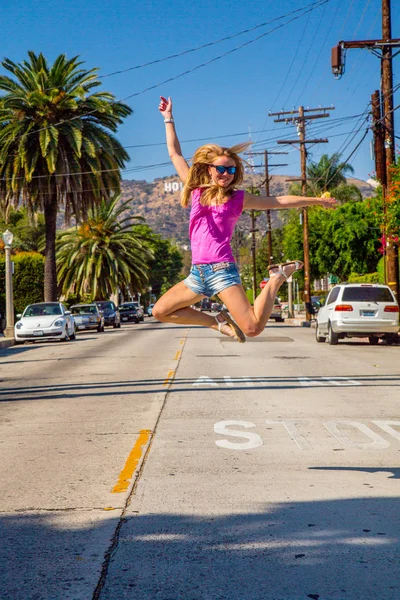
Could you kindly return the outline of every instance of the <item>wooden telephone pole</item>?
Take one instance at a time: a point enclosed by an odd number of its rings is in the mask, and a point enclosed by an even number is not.
[[[271,151],[265,150],[258,152],[253,152],[251,151],[247,154],[255,156],[260,155],[264,156],[265,179],[264,181],[266,196],[270,196],[270,188],[269,186],[271,178],[269,174],[269,169],[275,167],[280,167],[287,166],[287,163],[283,164],[269,164],[268,155],[279,155],[288,154],[288,152]],[[268,265],[274,264],[273,263],[272,232],[271,215],[271,211],[267,209],[266,213],[267,219],[267,232],[268,252],[267,261]]]
[[[306,140],[306,122],[312,120],[322,118],[326,118],[330,116],[327,111],[333,110],[334,107],[305,109],[301,105],[297,111],[293,111],[272,113],[268,116],[276,116],[280,117],[273,122],[284,122],[296,125],[299,138],[296,140],[278,140],[277,144],[300,146],[301,172],[301,179],[302,195],[307,195],[307,174],[306,170],[307,164],[307,144],[328,143],[327,138]],[[310,266],[309,244],[308,229],[308,212],[307,208],[302,208],[303,239],[304,253],[304,303],[311,303]],[[310,320],[310,315],[307,311],[307,320]],[[308,114],[316,112],[320,110],[320,114]]]
[[[382,39],[378,40],[342,41],[332,49],[331,60],[333,74],[338,78],[342,76],[345,69],[344,50],[356,48],[368,49],[381,59],[381,96],[377,91],[373,96],[372,109],[374,124],[375,157],[377,177],[381,184],[384,208],[384,218],[386,222],[386,205],[388,189],[391,183],[391,169],[395,161],[394,111],[393,106],[393,72],[392,68],[393,48],[400,48],[400,38],[393,39],[391,27],[391,0],[382,0]],[[385,255],[385,280],[399,300],[399,276],[398,245],[393,242],[390,231],[383,231],[386,239]],[[383,130],[379,130],[381,124],[383,125]]]

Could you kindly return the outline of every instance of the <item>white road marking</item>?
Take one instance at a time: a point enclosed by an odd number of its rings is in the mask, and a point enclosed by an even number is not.
[[[299,382],[302,386],[306,387],[315,386],[320,387],[325,383],[331,386],[358,386],[362,384],[359,381],[339,376],[332,377],[328,377],[312,378],[303,376],[305,377],[298,377]]]
[[[390,444],[378,434],[373,431],[367,426],[361,423],[354,421],[346,421],[340,420],[338,421],[332,421],[324,422],[323,424],[328,431],[341,443],[346,447],[361,449],[369,449],[373,448],[378,449],[388,448]],[[340,429],[340,427],[354,427],[366,435],[372,441],[366,442],[356,442],[350,439],[350,438],[345,432]]]
[[[298,428],[299,422],[295,420],[266,420],[265,422],[268,424],[274,424],[283,425],[286,430],[289,434],[291,438],[301,450],[313,449],[311,445],[306,439],[303,435]],[[307,421],[302,421],[303,424],[307,423]]]
[[[356,421],[340,419],[320,422],[330,434],[336,438],[343,447],[364,450],[380,450],[390,447],[390,442],[364,424]],[[218,421],[214,426],[214,432],[219,435],[241,438],[245,438],[248,442],[233,442],[228,439],[216,440],[216,445],[223,448],[235,450],[247,450],[263,446],[263,438],[257,433],[235,429],[243,427],[247,429],[256,427],[255,423],[248,421],[234,420]],[[302,433],[301,426],[309,424],[307,420],[299,419],[271,420],[265,420],[266,425],[280,425],[287,433],[300,450],[312,450],[313,446]],[[400,427],[400,421],[380,420],[372,420],[371,422],[393,437],[396,441],[400,441],[400,431],[395,430],[394,426]],[[359,430],[369,441],[359,441],[359,432],[355,440],[351,438],[351,430]],[[268,436],[268,432],[264,435]]]
[[[400,441],[400,432],[393,428],[392,426],[394,425],[400,427],[400,421],[384,420],[373,420],[372,422],[378,426],[396,439]]]
[[[196,386],[208,386],[219,387],[217,383],[211,378],[207,376],[201,376],[191,385]]]
[[[233,442],[226,439],[220,440],[216,440],[216,445],[223,448],[235,450],[244,450],[256,448],[263,445],[263,441],[259,435],[255,433],[232,429],[227,428],[231,426],[250,428],[255,427],[254,423],[246,421],[229,420],[219,422],[214,425],[214,432],[221,435],[226,435],[234,437],[244,438],[248,440],[247,442]]]

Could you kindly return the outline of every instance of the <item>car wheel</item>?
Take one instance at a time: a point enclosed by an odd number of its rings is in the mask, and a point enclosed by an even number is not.
[[[379,338],[375,336],[369,336],[369,343],[372,345],[377,345],[379,342]]]
[[[319,330],[319,326],[317,322],[316,327],[316,341],[319,343],[323,343],[326,341],[326,337],[321,335]]]
[[[399,338],[397,334],[392,334],[394,335],[389,335],[384,338],[387,344],[390,345],[397,344],[399,339]]]
[[[330,322],[328,325],[328,343],[331,345],[338,345],[339,335],[333,332],[332,327]]]

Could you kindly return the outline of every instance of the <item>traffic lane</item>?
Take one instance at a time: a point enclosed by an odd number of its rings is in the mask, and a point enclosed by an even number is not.
[[[109,549],[128,496],[149,445],[182,345],[184,331],[170,332],[154,325],[145,333],[119,336],[119,330],[112,330],[109,345],[102,336],[86,338],[85,344],[76,343],[33,347],[34,352],[18,368],[25,369],[23,386],[18,375],[8,373],[8,389],[1,390],[3,400],[0,405],[2,461],[0,467],[0,478],[7,482],[0,503],[0,532],[3,542],[0,555],[3,564],[0,587],[7,597],[26,599],[40,597],[53,600],[91,597],[99,579],[105,554]],[[46,367],[47,358],[52,365],[54,358],[66,366],[66,371]],[[109,353],[116,349],[113,339],[125,340],[118,357]],[[14,558],[17,554],[20,563],[16,577]],[[2,363],[12,360],[12,354],[7,353]],[[132,369],[132,356],[138,357]],[[116,370],[109,370],[110,364],[116,364]]]
[[[0,438],[5,459],[0,466],[0,475],[8,484],[8,492],[2,503],[2,510],[34,508],[69,508],[75,506],[112,506],[116,499],[109,494],[142,431],[153,431],[164,400],[170,377],[177,364],[176,356],[182,346],[179,339],[171,336],[169,330],[154,329],[151,333],[122,337],[125,341],[118,356],[111,356],[101,339],[87,340],[87,349],[78,353],[77,362],[70,360],[70,353],[79,345],[71,344],[56,349],[49,348],[50,361],[57,354],[61,365],[66,364],[66,369],[52,369],[51,374],[43,365],[46,361],[46,347],[41,348],[39,372],[36,363],[27,363],[24,384],[17,387],[18,379],[11,376],[12,384],[0,390]],[[132,356],[136,353],[135,368],[132,370]],[[109,348],[112,352],[115,346],[112,342]]]
[[[371,364],[379,364],[367,345],[354,361],[351,349],[317,345],[308,331],[301,328],[268,329],[269,341],[251,342],[239,347],[204,332],[191,332],[144,470],[128,510],[129,517],[122,527],[118,550],[113,556],[101,600],[114,598],[131,586],[132,594],[124,597],[159,598],[297,598],[355,599],[399,598],[397,563],[399,555],[398,451],[397,425],[387,425],[395,418],[399,384],[396,372],[397,355],[384,346],[377,374],[370,378]],[[366,384],[348,382],[358,378]]]

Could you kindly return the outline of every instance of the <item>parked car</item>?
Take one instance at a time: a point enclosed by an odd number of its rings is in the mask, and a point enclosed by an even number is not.
[[[211,305],[211,311],[216,312],[218,312],[222,310],[222,304],[221,304],[217,302],[212,302]]]
[[[211,311],[211,300],[208,298],[203,298],[200,302],[200,311]]]
[[[270,318],[275,320],[275,322],[284,322],[282,305],[278,297],[276,297],[274,301],[273,309],[271,313]]]
[[[15,339],[16,343],[22,343],[26,341],[34,341],[39,340],[43,341],[54,340],[59,340],[63,341],[74,340],[76,336],[76,328],[74,318],[62,303],[58,302],[42,302],[28,305],[22,313],[17,315],[18,320],[14,328]]]
[[[120,305],[119,309],[121,321],[126,322],[130,321],[132,322],[139,323],[140,319],[140,316],[136,307],[134,303],[128,302]]]
[[[132,304],[136,307],[139,317],[140,321],[144,321],[144,307],[137,301],[132,301],[131,304]]]
[[[385,339],[387,343],[391,344],[398,340],[399,320],[399,306],[391,290],[387,285],[379,284],[362,284],[349,283],[336,285],[330,292],[324,305],[319,308],[316,320],[316,342],[325,342],[327,337],[329,344],[334,345],[338,343],[339,339],[354,337],[368,337],[370,344],[377,344],[380,338]]]
[[[90,330],[97,329],[98,332],[104,332],[104,317],[96,303],[92,303],[90,304],[78,304],[70,307],[71,313],[73,314],[77,330]]]
[[[109,301],[97,301],[96,303],[101,312],[103,313],[105,326],[112,326],[116,328],[121,326],[120,321],[120,316],[118,308],[115,306],[114,302],[107,300]]]
[[[152,310],[154,306],[154,303],[150,304],[147,308],[147,316],[152,316]]]

